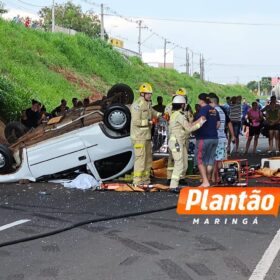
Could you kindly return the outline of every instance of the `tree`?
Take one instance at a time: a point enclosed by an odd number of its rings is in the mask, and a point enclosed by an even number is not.
[[[271,77],[262,77],[260,82],[259,80],[260,86],[261,93],[262,92],[270,92],[272,88],[271,83]],[[247,86],[251,91],[255,91],[258,90],[258,82],[256,81],[250,81],[247,85]]]
[[[257,88],[258,90],[258,82],[256,81],[251,81],[247,84],[247,88],[248,88],[252,91],[256,90]]]
[[[0,16],[3,14],[8,12],[9,11],[4,8],[4,4],[1,0],[0,3]]]
[[[271,83],[271,77],[262,77],[261,82],[261,91],[266,92],[266,93],[271,91],[272,88]]]
[[[99,19],[97,15],[92,11],[88,11],[84,14],[80,5],[75,5],[69,1],[63,4],[55,4],[55,24],[66,28],[70,28],[75,30],[79,32],[82,32],[86,34],[91,37],[100,37],[101,31],[101,24]],[[50,29],[52,22],[52,11],[51,7],[43,7],[39,12],[39,15],[44,21],[46,29]],[[107,34],[105,34],[105,37],[108,38]]]

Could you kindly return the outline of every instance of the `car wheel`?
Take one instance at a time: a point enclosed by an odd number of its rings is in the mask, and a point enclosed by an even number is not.
[[[13,144],[11,143],[15,143],[18,139],[19,138],[27,132],[27,128],[20,122],[18,122],[14,121],[7,124],[4,131],[6,139],[7,139],[8,143]]]
[[[112,130],[117,131],[129,130],[130,126],[131,117],[129,109],[124,105],[120,104],[112,104],[105,110],[104,117],[104,122],[107,127]]]
[[[111,104],[113,104],[117,103],[125,105],[130,104],[132,104],[134,99],[134,95],[133,91],[128,85],[124,84],[117,84],[113,86],[112,87],[108,92],[107,94],[107,98],[112,98],[112,100]]]
[[[11,152],[7,146],[0,144],[0,174],[6,173],[6,172],[10,171],[13,163],[13,157]]]

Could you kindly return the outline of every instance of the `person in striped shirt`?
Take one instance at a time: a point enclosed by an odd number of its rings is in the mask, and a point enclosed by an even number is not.
[[[241,123],[242,111],[241,100],[241,96],[235,97],[237,96],[235,96],[231,98],[230,111],[229,117],[233,126],[234,133],[235,137],[235,152],[238,152],[239,144],[239,136],[241,129]],[[230,148],[231,138],[232,137],[229,137],[228,147],[229,146]]]

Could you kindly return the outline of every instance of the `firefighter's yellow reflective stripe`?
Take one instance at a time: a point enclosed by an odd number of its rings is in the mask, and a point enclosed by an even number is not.
[[[178,180],[180,179],[180,176],[177,176],[172,174],[172,175],[171,179]]]
[[[167,167],[167,170],[173,170],[175,168],[173,167]]]
[[[144,148],[144,144],[134,144],[134,148],[137,149]]]
[[[170,136],[169,140],[174,141],[176,141],[176,137],[174,136]]]
[[[146,176],[150,175],[150,170],[147,170],[143,172],[143,175]]]
[[[143,127],[140,127],[140,130],[148,130],[150,128],[147,126]]]
[[[139,177],[143,176],[143,172],[139,171],[141,172],[135,172],[134,170],[134,177]]]
[[[141,120],[141,126],[148,126],[148,119],[144,119],[146,120]]]

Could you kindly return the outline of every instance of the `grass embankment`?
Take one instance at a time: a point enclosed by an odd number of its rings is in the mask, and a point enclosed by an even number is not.
[[[23,26],[0,20],[0,114],[4,119],[9,120],[17,118],[21,110],[30,106],[30,99],[35,98],[44,103],[49,111],[59,104],[63,97],[70,103],[73,96],[81,98],[99,93],[106,94],[107,90],[115,83],[125,83],[132,87],[136,95],[139,85],[143,82],[150,82],[154,89],[154,102],[157,95],[164,95],[165,104],[171,100],[171,94],[179,87],[186,87],[189,92],[189,96],[193,106],[199,93],[212,91],[218,93],[222,100],[226,96],[241,95],[249,99],[253,98],[247,88],[240,86],[225,86],[202,81],[179,73],[174,70],[149,67],[136,58],[126,59],[109,45],[97,39],[93,40],[82,34],[71,36],[59,33],[54,34],[36,30],[28,29]]]

